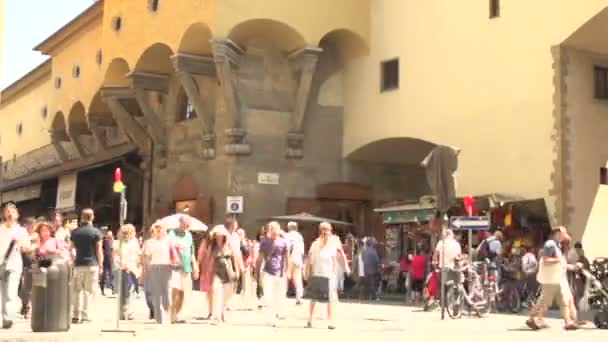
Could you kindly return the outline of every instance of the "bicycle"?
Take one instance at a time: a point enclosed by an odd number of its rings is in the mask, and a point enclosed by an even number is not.
[[[472,265],[460,260],[457,260],[456,270],[449,270],[449,279],[446,283],[446,307],[448,314],[453,320],[461,317],[466,305],[470,315],[473,311],[480,318],[489,313],[489,302],[487,294],[482,283],[481,278]],[[465,288],[465,280],[469,279],[469,292]]]

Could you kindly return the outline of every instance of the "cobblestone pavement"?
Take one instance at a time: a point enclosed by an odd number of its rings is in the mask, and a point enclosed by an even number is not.
[[[507,341],[511,342],[520,339],[534,339],[538,342],[546,340],[554,342],[567,341],[584,338],[588,341],[608,341],[608,331],[599,330],[590,326],[575,332],[567,332],[562,329],[562,322],[556,319],[548,319],[553,328],[538,332],[532,332],[525,329],[523,323],[526,317],[509,315],[493,315],[483,319],[465,317],[459,320],[441,320],[438,312],[422,312],[417,308],[381,303],[366,304],[354,303],[342,303],[338,306],[337,329],[332,331],[327,330],[327,321],[320,319],[313,323],[313,329],[305,329],[307,305],[296,307],[293,300],[289,300],[286,310],[286,317],[277,328],[268,327],[265,323],[265,312],[238,310],[243,304],[237,299],[233,304],[236,309],[227,313],[227,323],[220,326],[213,326],[200,318],[206,315],[203,295],[195,293],[189,304],[192,314],[185,317],[190,318],[186,324],[160,326],[147,321],[147,309],[142,298],[135,302],[136,317],[134,321],[121,322],[121,329],[132,330],[136,333],[102,332],[102,330],[115,328],[116,299],[100,297],[96,299],[94,312],[97,318],[91,323],[74,325],[68,333],[31,333],[28,321],[19,321],[12,331],[0,331],[0,341],[48,342],[55,341],[133,341],[137,340],[154,341],[169,341],[176,338],[197,338],[206,339],[215,337],[226,336],[232,341],[241,341],[260,338],[279,338],[283,341],[304,341],[319,342],[328,338],[338,342],[343,338],[352,341],[372,341],[376,338],[381,338],[385,341],[415,338],[419,341],[468,341],[477,337],[490,338],[494,342]]]

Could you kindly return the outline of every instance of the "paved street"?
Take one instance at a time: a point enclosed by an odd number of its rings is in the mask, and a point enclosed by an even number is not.
[[[608,332],[589,327],[575,332],[565,332],[561,327],[561,321],[554,319],[548,320],[553,328],[540,332],[527,331],[523,326],[524,318],[520,316],[494,315],[484,319],[468,318],[441,321],[438,312],[426,313],[415,308],[386,304],[368,304],[346,303],[340,304],[336,330],[332,331],[327,330],[327,321],[319,320],[313,323],[313,329],[305,329],[306,315],[306,306],[296,307],[290,299],[287,317],[278,328],[267,327],[264,323],[264,313],[256,311],[250,312],[237,310],[228,313],[227,317],[228,322],[221,326],[213,326],[204,320],[192,319],[188,324],[163,326],[152,324],[146,319],[147,311],[143,299],[137,300],[137,315],[134,321],[120,324],[122,329],[136,330],[135,336],[125,333],[102,333],[102,329],[114,329],[115,299],[101,298],[96,302],[95,314],[99,316],[96,321],[90,324],[74,326],[69,333],[34,334],[29,331],[29,322],[20,321],[12,332],[0,331],[0,341],[100,341],[110,339],[114,342],[119,341],[144,340],[149,341],[168,341],[176,337],[208,338],[218,336],[229,336],[230,341],[243,341],[252,337],[265,336],[293,341],[319,341],[330,336],[334,341],[347,338],[351,341],[369,341],[375,338],[401,340],[405,338],[415,338],[426,341],[439,341],[443,339],[454,341],[465,341],[476,335],[492,339],[493,342],[508,341],[512,342],[517,339],[538,337],[540,341],[571,341],[575,338],[584,338],[588,341],[607,341]],[[193,317],[200,317],[205,315],[202,296],[196,292],[193,302]]]

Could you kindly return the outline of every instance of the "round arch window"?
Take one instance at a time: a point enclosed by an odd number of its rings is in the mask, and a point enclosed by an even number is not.
[[[23,131],[23,125],[22,123],[18,123],[17,126],[17,133],[20,137],[22,135]]]
[[[103,61],[103,53],[101,49],[97,51],[95,59],[97,65],[101,65]]]
[[[56,89],[60,89],[62,85],[62,81],[61,77],[56,77],[54,84]]]
[[[47,119],[48,115],[48,110],[46,106],[41,109],[41,116],[43,120]]]
[[[149,10],[153,12],[157,12],[159,10],[159,6],[160,0],[148,0],[148,6]]]

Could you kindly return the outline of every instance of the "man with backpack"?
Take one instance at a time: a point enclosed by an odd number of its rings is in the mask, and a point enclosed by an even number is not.
[[[489,269],[491,273],[493,271],[497,284],[500,284],[501,273],[502,255],[503,252],[502,247],[502,241],[504,237],[502,231],[496,230],[493,235],[490,236],[483,240],[477,248],[475,254],[475,259],[478,261],[486,261],[486,259],[490,261]]]

